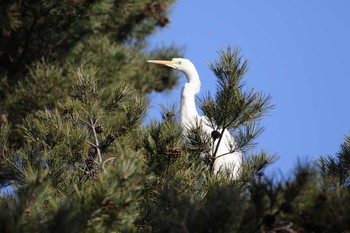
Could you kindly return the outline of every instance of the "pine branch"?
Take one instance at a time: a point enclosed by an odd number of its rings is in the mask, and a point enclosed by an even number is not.
[[[101,153],[98,139],[95,127],[96,127],[96,125],[97,119],[95,122],[91,116],[90,117],[90,126],[93,133],[93,135],[95,142],[98,158],[99,159],[98,164],[101,166],[103,162]]]
[[[106,159],[102,164],[103,171],[106,171],[105,167],[104,167],[107,162],[112,161],[118,158],[116,157],[113,157]]]

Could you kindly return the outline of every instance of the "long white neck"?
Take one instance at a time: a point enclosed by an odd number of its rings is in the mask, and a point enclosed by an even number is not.
[[[186,74],[188,81],[184,86],[182,90],[181,99],[180,120],[182,125],[186,127],[187,127],[194,123],[194,122],[198,116],[198,115],[195,104],[195,96],[200,90],[200,85],[201,85],[197,71],[193,72],[190,73],[192,74]]]

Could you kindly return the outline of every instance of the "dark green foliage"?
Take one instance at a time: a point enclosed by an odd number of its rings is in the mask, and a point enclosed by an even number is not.
[[[56,1],[38,0],[27,2],[19,1],[1,1],[0,6],[0,99],[0,114],[5,114],[10,122],[14,124],[20,123],[30,113],[45,107],[50,108],[54,105],[55,101],[64,99],[70,92],[74,82],[72,73],[79,67],[89,64],[98,67],[102,85],[108,91],[110,86],[116,86],[122,82],[128,83],[142,94],[146,94],[153,90],[160,91],[174,86],[177,82],[177,76],[174,72],[156,70],[149,67],[145,61],[151,56],[157,56],[169,58],[179,55],[179,49],[172,46],[146,50],[146,38],[158,28],[164,26],[168,23],[167,12],[173,0],[165,0],[153,1],[149,0],[137,1],[133,0],[121,1],[110,0],[98,1],[87,1],[83,0],[71,1]],[[11,133],[10,139],[17,142],[21,139],[20,135]]]
[[[63,229],[53,229],[61,224],[70,232],[107,232],[111,229],[130,230],[134,228],[133,223],[137,215],[135,211],[139,199],[144,177],[143,160],[141,155],[134,150],[129,137],[133,131],[137,131],[145,113],[147,105],[125,86],[116,88],[115,95],[106,97],[96,81],[96,71],[92,69],[79,69],[76,73],[76,83],[73,87],[72,97],[67,97],[65,101],[59,103],[51,109],[47,109],[28,116],[19,128],[24,137],[26,144],[19,150],[8,150],[6,139],[8,129],[6,125],[2,125],[2,142],[3,150],[1,166],[8,169],[2,174],[4,181],[13,182],[17,202],[7,198],[3,199],[8,215],[0,218],[7,224],[2,225],[1,231],[20,232],[48,232],[59,231]],[[101,132],[96,134],[96,124],[108,126],[108,133]],[[113,121],[113,114],[117,112],[121,121]],[[31,221],[39,221],[43,224],[36,225]],[[14,180],[12,174],[17,174]]]
[[[144,133],[144,137],[142,141],[143,146],[147,153],[146,161],[153,170],[161,176],[164,172],[168,172],[169,166],[181,156],[181,152],[182,148],[180,141],[182,132],[180,127],[177,122],[172,119],[168,119],[161,123],[154,123],[150,125],[148,130]],[[178,151],[178,153],[174,152]]]
[[[322,166],[320,172],[314,167],[298,165],[292,177],[282,181],[267,177],[263,170],[277,159],[277,155],[270,155],[264,151],[257,153],[251,153],[252,140],[260,134],[261,130],[257,125],[259,120],[271,106],[269,97],[251,90],[246,92],[239,83],[243,74],[235,70],[245,67],[237,55],[237,49],[232,54],[229,48],[221,53],[221,57],[213,69],[215,74],[219,77],[217,93],[215,97],[206,96],[199,101],[202,109],[207,115],[213,126],[220,124],[235,134],[236,146],[244,151],[245,155],[239,177],[235,180],[228,179],[225,175],[214,176],[209,168],[211,163],[203,159],[202,154],[212,150],[210,142],[214,137],[219,138],[223,135],[219,131],[210,135],[203,134],[200,127],[193,127],[182,140],[187,142],[181,153],[186,155],[169,161],[165,152],[166,144],[179,147],[175,138],[178,126],[172,118],[164,117],[162,122],[156,123],[149,126],[143,141],[149,168],[155,175],[152,180],[147,181],[143,195],[142,208],[137,224],[142,232],[347,232],[350,228],[348,221],[350,217],[348,213],[349,189],[344,182],[333,182],[347,175],[348,138],[343,144],[337,158],[325,164],[337,164],[337,168],[342,167],[342,170],[332,170],[334,166]],[[228,119],[216,112],[225,111],[227,107]],[[165,111],[164,116],[173,116],[173,110]],[[225,101],[231,101],[231,105],[225,106]],[[321,161],[330,161],[330,157],[321,159]]]
[[[321,157],[316,163],[316,164],[319,168],[322,175],[326,177],[333,177],[335,182],[338,184],[343,185],[349,185],[350,169],[350,136],[348,136],[343,140],[345,141],[341,144],[339,152],[334,156]]]
[[[94,40],[95,45],[103,46],[103,43],[95,41],[105,38],[106,42],[110,41],[112,44],[131,43],[135,46],[141,45],[144,41],[146,36],[153,32],[156,26],[165,26],[168,22],[166,15],[168,7],[172,1],[137,1],[133,0],[123,1],[87,1],[83,0],[75,1],[50,1],[37,0],[29,2],[15,1],[1,1],[1,39],[2,51],[0,60],[2,65],[1,72],[5,72],[11,80],[19,78],[25,70],[25,65],[29,65],[38,61],[43,57],[49,61],[55,61],[62,60],[77,46],[85,50],[89,50],[92,45],[86,42]]]
[[[210,96],[199,99],[200,107],[208,118],[211,124],[218,128],[231,129],[235,130],[237,129],[246,122],[250,122],[258,119],[265,115],[268,110],[272,108],[271,101],[271,96],[258,92],[253,89],[244,89],[245,84],[242,80],[247,70],[247,61],[243,60],[239,55],[239,49],[235,48],[233,52],[229,46],[227,50],[223,50],[219,53],[220,57],[216,62],[209,66],[217,78],[217,91],[214,98]]]
[[[147,65],[146,59],[167,59],[179,56],[180,50],[174,46],[147,49],[147,36],[168,23],[167,13],[172,0],[156,0],[51,1],[35,0],[28,2],[15,0],[0,2],[0,188],[11,187],[12,191],[0,195],[0,232],[248,232],[350,232],[349,160],[350,138],[346,137],[338,153],[334,156],[321,157],[314,166],[298,166],[290,178],[282,180],[266,176],[265,169],[278,158],[265,151],[253,153],[254,140],[263,132],[259,122],[271,107],[270,96],[245,87],[243,79],[248,63],[239,56],[239,49],[221,49],[218,60],[210,66],[217,81],[216,93],[199,98],[198,104],[215,130],[209,135],[203,134],[201,127],[194,127],[186,133],[178,123],[176,107],[163,108],[162,120],[154,122],[147,126],[141,125],[147,110],[146,93],[172,88],[177,83],[177,76],[170,69]],[[214,175],[210,168],[216,157],[203,156],[216,148],[210,142],[221,140],[225,129],[232,133],[236,142],[232,147],[232,151],[242,150],[244,156],[239,175],[235,180],[225,174]]]
[[[71,187],[70,195],[46,195],[50,193],[49,177],[46,171],[39,171],[36,173],[25,174],[30,179],[25,181],[26,185],[20,186],[16,192],[18,197],[16,202],[10,203],[8,199],[6,204],[7,216],[1,215],[1,231],[6,232],[110,232],[110,229],[122,231],[132,231],[133,227],[133,222],[136,216],[135,212],[138,198],[142,186],[141,183],[143,175],[139,173],[141,164],[135,160],[130,152],[126,151],[120,151],[119,163],[114,163],[107,172],[100,175],[97,179],[87,182],[79,189],[75,186]],[[39,220],[41,224],[36,224]]]
[[[198,126],[191,129],[188,136],[190,148],[199,148],[202,150],[196,152],[197,154],[204,153],[208,163],[211,167],[217,158],[224,155],[218,153],[219,145],[222,140],[226,138],[225,133],[226,129],[233,136],[235,141],[229,150],[230,153],[241,151],[249,151],[254,145],[254,139],[258,137],[264,130],[259,124],[260,119],[273,107],[270,96],[256,91],[253,89],[246,89],[243,80],[245,74],[247,70],[247,62],[240,57],[239,52],[239,47],[232,50],[229,46],[226,50],[221,50],[219,54],[219,59],[214,63],[209,65],[216,77],[217,83],[217,89],[214,97],[209,93],[203,97],[198,98],[199,107],[207,118],[209,126],[215,130],[211,134],[211,138],[203,136],[202,129]]]
[[[140,217],[138,223],[142,232],[225,232],[239,229],[243,211],[249,203],[249,184],[254,181],[258,175],[263,176],[263,170],[277,158],[264,152],[255,155],[248,153],[249,159],[243,161],[241,176],[235,181],[225,175],[214,175],[210,168],[212,160],[203,158],[203,152],[208,153],[213,149],[210,143],[212,137],[221,138],[222,134],[218,131],[216,135],[205,135],[200,126],[194,126],[183,136],[182,131],[176,120],[176,110],[172,107],[170,110],[164,109],[163,121],[151,124],[146,130],[142,145],[146,154],[147,167],[156,175],[153,179],[147,182]],[[219,107],[221,100],[210,102],[210,96],[199,101],[204,113],[211,111],[208,115],[211,122],[216,126],[217,122],[213,116]],[[246,134],[239,136],[243,139],[238,145],[242,148],[259,134],[252,134],[253,129],[245,129]],[[267,98],[263,104],[255,95],[253,102],[259,104],[262,112],[269,108]],[[226,88],[226,84],[222,84],[225,88],[218,88],[218,94],[225,96],[236,87]],[[174,148],[181,150],[181,156],[177,157],[171,156],[170,150],[174,152]],[[225,53],[228,59],[232,59],[238,54],[231,54],[229,48]],[[254,122],[251,118],[241,118],[241,124],[247,121]],[[203,108],[209,101],[213,109]],[[232,62],[229,69],[237,69]],[[242,95],[242,90],[237,88],[237,94]],[[231,76],[231,81],[235,82],[236,77]],[[232,102],[238,97],[232,96]],[[219,125],[221,131],[220,127],[230,128],[224,125]],[[263,115],[255,116],[256,120]],[[184,148],[181,141],[186,143]]]

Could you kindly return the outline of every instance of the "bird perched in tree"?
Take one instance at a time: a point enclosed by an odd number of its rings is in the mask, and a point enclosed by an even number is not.
[[[199,124],[202,130],[202,131],[212,138],[213,142],[213,147],[214,149],[210,155],[213,162],[213,170],[215,174],[221,171],[229,170],[231,177],[236,177],[239,171],[241,165],[242,153],[239,151],[233,151],[235,143],[233,138],[230,133],[225,129],[221,136],[220,132],[212,128],[207,118],[198,114],[195,103],[195,95],[200,92],[201,82],[196,68],[190,60],[182,58],[174,58],[170,61],[162,60],[147,60],[150,63],[165,65],[180,71],[185,74],[188,82],[184,84],[181,95],[180,118],[181,125],[185,128],[190,128]]]

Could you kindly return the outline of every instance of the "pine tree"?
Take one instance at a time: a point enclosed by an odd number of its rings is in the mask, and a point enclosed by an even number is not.
[[[14,125],[21,122],[28,114],[45,107],[52,107],[56,101],[64,99],[71,90],[74,80],[71,74],[77,68],[86,64],[93,65],[99,69],[99,74],[103,77],[100,81],[106,89],[121,82],[128,83],[143,94],[148,93],[153,90],[160,91],[174,86],[177,81],[177,76],[165,69],[153,69],[146,64],[145,59],[152,55],[167,58],[179,56],[179,49],[171,46],[151,50],[147,48],[147,37],[159,28],[163,27],[169,22],[167,14],[172,1],[168,0],[153,1],[149,0],[137,1],[133,0],[121,1],[106,0],[102,1],[69,0],[65,1],[39,0],[26,2],[18,1],[1,1],[0,6],[1,12],[0,29],[0,77],[1,81],[0,90],[0,114]],[[10,138],[17,142],[21,137],[12,133]]]
[[[155,54],[163,58],[177,56],[180,50],[171,46],[152,50],[147,47],[147,36],[153,33],[157,28],[165,26],[168,22],[167,14],[172,1],[83,1],[43,1],[39,0],[30,2],[16,1],[0,1],[1,14],[0,25],[1,29],[0,36],[0,111],[1,117],[0,124],[7,121],[12,127],[8,139],[10,148],[22,147],[24,143],[23,132],[19,131],[17,125],[22,123],[27,116],[37,111],[46,109],[52,111],[58,101],[63,101],[73,92],[72,87],[75,82],[77,69],[86,65],[93,66],[98,70],[100,77],[97,85],[104,89],[105,98],[114,94],[113,86],[118,86],[122,83],[128,83],[130,89],[135,90],[143,100],[146,94],[152,91],[161,91],[174,86],[177,81],[177,76],[165,69],[153,69],[145,63],[146,58]],[[15,178],[16,171],[1,163],[0,168],[0,184],[7,184]]]
[[[181,50],[171,46],[151,50],[147,45],[147,36],[169,23],[167,15],[172,0],[114,1],[49,1],[38,0],[27,2],[16,0],[0,2],[0,79],[0,187],[12,187],[12,191],[0,197],[0,232],[231,232],[350,232],[349,162],[350,140],[346,137],[336,156],[322,156],[313,163],[297,166],[291,177],[280,180],[265,175],[264,169],[278,158],[266,151],[254,152],[255,140],[263,131],[260,120],[272,106],[270,96],[248,88],[244,81],[247,64],[237,49],[226,48],[220,51],[217,60],[210,65],[217,86],[216,93],[203,95],[197,101],[200,108],[216,128],[209,139],[197,126],[189,130],[180,127],[177,106],[163,107],[162,119],[145,126],[141,123],[148,109],[147,93],[172,88],[177,82],[177,74],[166,68],[147,66],[147,57],[169,58],[181,55]],[[231,150],[241,150],[244,156],[239,176],[234,179],[225,173],[214,174],[211,168],[216,156],[203,158],[207,150],[213,150],[211,140],[219,140],[224,129],[230,130],[237,144]]]
[[[147,165],[155,175],[154,179],[146,183],[146,188],[140,216],[137,222],[142,232],[249,232],[239,230],[247,223],[241,222],[248,199],[249,188],[259,176],[263,176],[263,170],[274,161],[277,157],[266,152],[252,153],[253,141],[262,131],[262,127],[257,127],[259,120],[272,106],[270,102],[270,96],[245,88],[243,78],[248,64],[240,57],[238,48],[233,50],[229,47],[220,51],[218,60],[210,66],[217,80],[217,90],[214,96],[209,94],[198,100],[200,107],[212,125],[216,125],[218,130],[228,129],[235,137],[237,143],[232,150],[240,150],[246,152],[239,179],[233,179],[224,172],[217,175],[213,173],[212,167],[215,156],[203,160],[202,154],[215,149],[211,139],[204,135],[199,126],[194,126],[188,130],[184,129],[178,124],[176,111],[174,107],[164,111],[162,121],[152,124],[147,128],[143,141]],[[218,140],[223,136],[219,133]],[[246,214],[251,213],[248,209]]]
[[[1,201],[0,232],[88,232],[133,231],[142,185],[146,176],[141,152],[137,149],[138,145],[140,127],[147,108],[146,94],[152,91],[161,91],[174,86],[177,82],[177,75],[165,69],[153,69],[146,64],[146,58],[152,55],[167,58],[179,56],[180,50],[172,46],[153,49],[147,48],[147,36],[169,23],[167,14],[172,1],[109,1],[45,1],[40,0],[31,2],[15,1],[4,1],[0,3],[1,14],[0,27],[0,73],[1,83],[0,88],[1,140],[0,183],[2,187],[10,184],[14,191],[7,196],[3,196]]]

